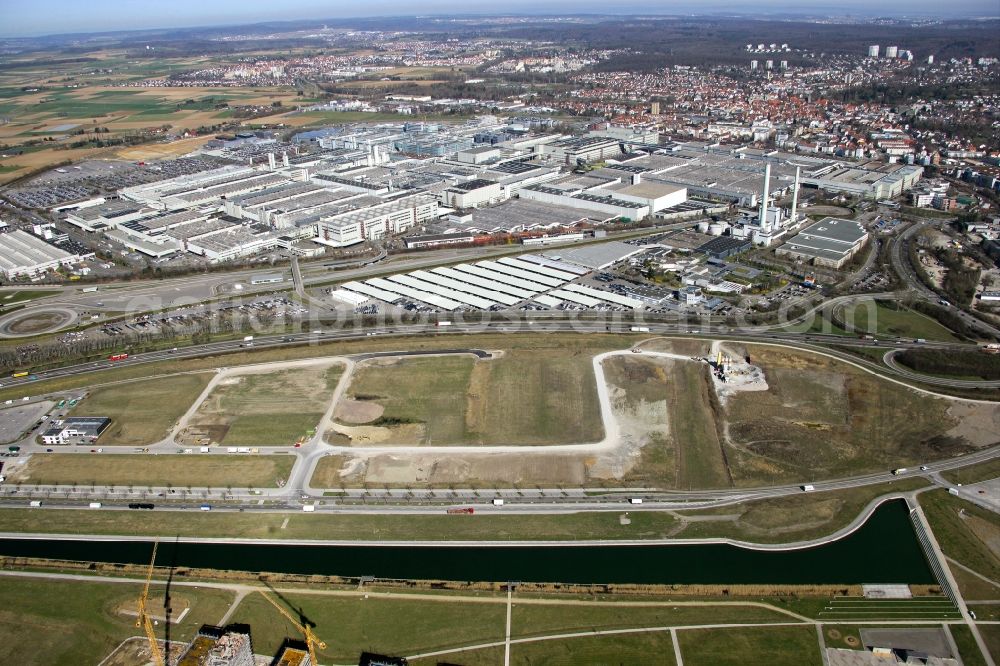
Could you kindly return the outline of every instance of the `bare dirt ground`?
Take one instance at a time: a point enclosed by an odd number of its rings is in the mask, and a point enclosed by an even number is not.
[[[366,461],[352,459],[341,466],[337,474],[345,484],[352,485],[359,482],[394,485],[424,484],[435,485],[503,483],[512,485],[529,484],[582,484],[588,479],[587,462],[582,456],[532,456],[528,458],[518,458],[505,454],[486,456],[474,456],[406,455],[387,454],[370,458]]]
[[[654,339],[644,340],[637,346],[646,351],[656,351],[677,354],[694,357],[703,357],[708,355],[710,351],[710,344],[706,341],[694,339],[679,339],[655,338]]]
[[[379,418],[384,412],[384,406],[374,401],[359,400],[343,398],[337,406],[335,413],[335,418],[347,424],[363,424],[372,422]]]
[[[958,420],[958,425],[947,431],[946,436],[963,438],[973,445],[978,447],[991,445],[1000,442],[1000,405],[960,402],[954,402],[947,412]]]

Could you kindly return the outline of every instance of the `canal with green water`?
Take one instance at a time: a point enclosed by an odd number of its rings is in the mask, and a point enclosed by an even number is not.
[[[371,576],[388,579],[425,579],[467,581],[516,581],[600,584],[825,584],[892,583],[931,584],[936,582],[911,524],[905,501],[896,500],[882,504],[858,530],[841,539],[811,548],[784,551],[748,549],[722,544],[672,545],[532,546],[329,546],[290,544],[233,544],[160,541],[157,565],[260,572],[335,575],[347,577]],[[82,561],[139,564],[148,563],[152,544],[138,541],[96,541],[45,539],[0,539],[0,555]]]

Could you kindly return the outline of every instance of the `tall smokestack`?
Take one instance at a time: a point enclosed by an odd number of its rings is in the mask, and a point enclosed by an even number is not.
[[[287,152],[286,152],[282,154],[282,162],[284,167],[289,167],[289,160]]]
[[[769,203],[769,185],[771,168],[770,170],[770,163],[767,163],[765,167],[764,180],[764,185],[760,216],[759,221],[761,227],[765,227],[766,223],[767,211]]]
[[[800,167],[796,167],[795,178],[793,189],[793,195],[790,219],[791,217],[791,223],[795,223],[797,215],[797,200],[799,191],[800,179]]]

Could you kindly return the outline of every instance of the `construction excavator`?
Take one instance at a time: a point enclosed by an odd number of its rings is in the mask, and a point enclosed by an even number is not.
[[[142,627],[146,635],[148,641],[153,662],[157,666],[165,666],[165,661],[153,628],[153,623],[147,611],[147,605],[151,578],[153,573],[158,545],[155,541],[150,563],[148,569],[145,583],[142,594],[138,601],[138,615],[136,623],[136,627]]]
[[[287,619],[302,632],[306,642],[312,666],[319,666],[317,661],[316,650],[317,646],[320,650],[326,649],[327,644],[317,638],[308,622],[294,617],[282,606],[264,591],[259,589],[260,594],[272,605]]]

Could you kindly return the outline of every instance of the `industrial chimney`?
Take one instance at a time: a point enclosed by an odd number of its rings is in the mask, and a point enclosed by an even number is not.
[[[771,168],[770,167],[770,163],[767,163],[765,167],[764,178],[764,185],[759,224],[763,229],[766,225],[767,211],[769,204],[769,185]]]
[[[797,217],[797,204],[800,182],[800,173],[801,169],[800,167],[796,167],[795,177],[793,189],[793,195],[790,218],[791,218],[791,224],[795,224]]]

